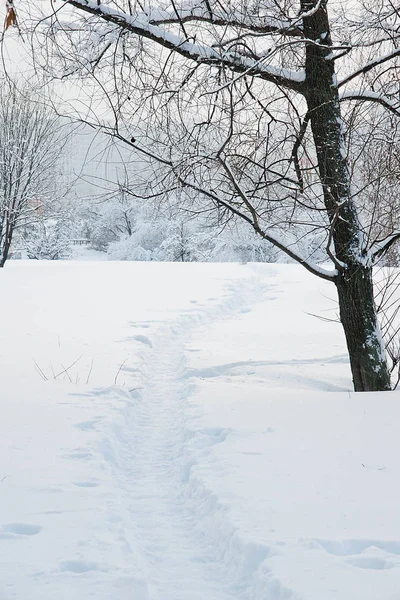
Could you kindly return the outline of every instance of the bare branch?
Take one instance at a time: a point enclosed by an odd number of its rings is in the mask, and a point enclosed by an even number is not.
[[[346,84],[353,79],[361,75],[365,74],[374,68],[400,55],[400,48],[398,48],[387,54],[377,58],[364,65],[351,74],[346,77],[338,83],[338,88]]]
[[[305,192],[304,191],[304,181],[302,173],[300,167],[298,155],[298,151],[301,145],[306,132],[308,123],[310,118],[309,112],[307,112],[305,116],[301,125],[300,130],[293,147],[292,154],[292,159],[294,163],[296,174],[298,181],[301,193]]]

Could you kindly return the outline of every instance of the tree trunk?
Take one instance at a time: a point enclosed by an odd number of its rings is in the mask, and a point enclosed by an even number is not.
[[[317,11],[311,11],[317,4],[317,0],[301,0],[301,10],[310,14],[303,19],[305,37],[315,42],[306,44],[306,69],[305,94],[317,158],[325,205],[330,223],[330,233],[339,274],[336,281],[341,319],[346,338],[355,391],[390,390],[390,378],[378,323],[373,294],[372,269],[363,246],[363,235],[354,202],[351,197],[349,174],[334,66],[327,8],[327,0],[322,1]]]
[[[386,362],[385,353],[378,324],[373,293],[372,268],[359,268],[351,273],[350,268],[337,279],[337,287],[341,322],[343,326],[346,338],[354,386],[355,391],[383,391],[391,389],[390,378]]]
[[[0,252],[0,268],[3,268],[5,265],[7,258],[8,260],[9,249],[9,245],[7,244],[8,245],[4,245]]]
[[[9,222],[7,222],[5,227],[5,231],[2,241],[0,238],[0,268],[4,267],[8,257],[11,245],[13,233],[13,228]]]

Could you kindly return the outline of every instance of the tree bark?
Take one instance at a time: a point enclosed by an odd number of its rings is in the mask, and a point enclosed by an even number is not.
[[[337,279],[337,287],[341,322],[343,326],[346,338],[354,386],[355,391],[383,391],[391,389],[389,372],[387,368],[386,359],[376,313],[373,291],[372,268],[365,268],[359,267],[352,272],[349,268]]]
[[[330,223],[334,254],[339,273],[336,279],[341,322],[344,329],[349,355],[355,391],[377,391],[390,389],[390,375],[388,369],[375,307],[373,292],[372,267],[364,251],[362,229],[358,219],[356,207],[351,197],[348,162],[345,150],[344,137],[331,47],[332,43],[327,10],[327,0],[323,0],[317,10],[311,11],[317,4],[317,0],[301,0],[302,12],[309,12],[309,16],[303,18],[305,38],[313,41],[306,44],[306,67],[305,94],[317,158],[325,205]]]

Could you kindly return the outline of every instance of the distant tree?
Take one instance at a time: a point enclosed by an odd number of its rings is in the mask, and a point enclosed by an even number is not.
[[[37,219],[30,229],[28,234],[24,240],[24,247],[30,259],[43,260],[58,260],[66,258],[70,255],[71,250],[70,243],[70,237],[67,230],[62,222],[51,219]]]
[[[22,228],[27,231],[51,200],[60,195],[61,182],[58,169],[61,154],[66,141],[66,132],[56,118],[39,101],[33,90],[26,88],[21,90],[7,80],[1,82],[0,93],[0,266],[4,268],[16,230]]]

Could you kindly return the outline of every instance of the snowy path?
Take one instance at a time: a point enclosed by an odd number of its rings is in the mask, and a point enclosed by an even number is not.
[[[336,324],[325,324],[311,314],[334,315],[336,308],[328,282],[319,282],[294,265],[227,265],[64,262],[57,265],[22,261],[0,274],[0,307],[5,318],[0,326],[0,600],[355,600],[400,600],[400,527],[398,469],[400,450],[398,440],[399,394],[352,394],[342,331]]]
[[[250,563],[245,551],[235,539],[234,530],[227,519],[222,508],[199,481],[189,479],[191,463],[187,453],[187,445],[191,434],[186,425],[185,409],[190,397],[190,383],[186,372],[184,350],[193,329],[233,315],[244,310],[248,303],[260,298],[261,286],[242,282],[241,286],[233,290],[229,301],[208,310],[180,317],[177,322],[157,335],[146,355],[142,369],[142,388],[133,409],[128,413],[124,435],[125,442],[119,456],[116,472],[124,498],[124,526],[127,547],[138,549],[143,561],[143,575],[148,584],[148,593],[151,600],[236,600],[245,596],[251,573],[265,556],[250,549]],[[200,437],[209,445],[223,440],[224,431],[206,431]]]

